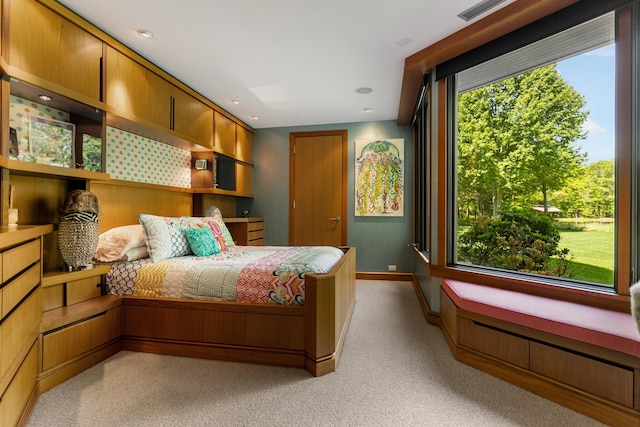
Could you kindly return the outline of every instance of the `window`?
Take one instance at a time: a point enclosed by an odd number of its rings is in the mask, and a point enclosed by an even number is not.
[[[429,258],[429,241],[428,226],[429,198],[429,167],[428,163],[429,159],[428,151],[429,147],[428,140],[428,114],[429,110],[428,106],[429,92],[429,76],[425,75],[423,79],[423,84],[412,126],[415,146],[414,161],[414,210],[415,226],[413,232],[414,236],[413,241],[419,251],[420,250],[427,259]]]
[[[459,268],[505,275],[524,275],[532,279],[583,287],[613,288],[621,276],[620,271],[632,271],[631,251],[621,243],[630,233],[630,155],[633,143],[619,112],[629,110],[620,94],[631,92],[630,81],[620,69],[620,64],[630,64],[629,40],[616,40],[631,32],[621,31],[620,12],[608,11],[525,43],[509,41],[512,47],[495,59],[485,47],[484,60],[478,61],[477,53],[444,65],[442,74],[448,76],[450,140],[454,142],[450,152],[449,197],[448,264]]]

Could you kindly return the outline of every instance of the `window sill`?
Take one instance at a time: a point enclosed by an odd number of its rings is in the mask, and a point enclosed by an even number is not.
[[[445,267],[437,266],[430,264],[428,271],[434,277],[452,279],[509,290],[566,301],[624,312],[628,312],[630,308],[629,296],[616,294],[612,288],[608,293],[604,288],[602,291],[574,288],[518,278],[507,277],[452,267]]]

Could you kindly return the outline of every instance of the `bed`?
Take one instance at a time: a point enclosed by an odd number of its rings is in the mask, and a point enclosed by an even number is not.
[[[204,256],[175,252],[176,244],[171,250],[153,243],[159,234],[165,233],[162,238],[166,244],[167,231],[174,232],[171,222],[206,223],[207,219],[192,217],[171,218],[152,215],[141,216],[149,258],[144,257],[144,252],[131,256],[135,248],[119,248],[118,255],[128,255],[111,263],[111,270],[104,284],[104,293],[122,295],[123,349],[127,350],[305,368],[316,377],[335,370],[355,302],[355,248],[246,247],[231,245],[215,254]],[[272,276],[258,293],[253,291],[252,282],[258,281],[255,266],[264,265]],[[245,283],[240,298],[227,285],[230,278]],[[220,286],[214,289],[204,289],[205,282],[217,282]],[[314,259],[311,266],[300,263],[300,259]],[[319,251],[320,255],[309,255],[309,250]],[[282,266],[287,264],[294,268],[284,271]],[[240,275],[241,270],[249,270],[249,275]],[[278,271],[277,280],[273,280],[273,271]],[[215,240],[222,238],[213,232]],[[224,224],[221,215],[217,220]]]

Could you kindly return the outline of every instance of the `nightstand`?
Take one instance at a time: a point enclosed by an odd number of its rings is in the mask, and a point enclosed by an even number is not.
[[[262,217],[250,217],[248,218],[224,218],[224,221],[236,244],[242,246],[260,246],[264,245],[264,221]]]

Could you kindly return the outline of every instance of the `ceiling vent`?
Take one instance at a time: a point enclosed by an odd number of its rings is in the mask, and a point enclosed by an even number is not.
[[[490,9],[501,3],[506,0],[484,0],[480,2],[459,14],[457,16],[466,21],[469,21],[484,13]]]

